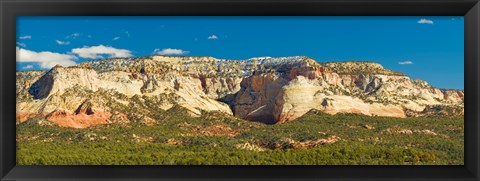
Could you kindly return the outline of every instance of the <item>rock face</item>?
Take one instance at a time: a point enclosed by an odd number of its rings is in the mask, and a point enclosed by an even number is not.
[[[262,120],[267,123],[281,123],[294,120],[303,115],[313,108],[327,113],[334,114],[341,112],[362,114],[374,116],[401,117],[424,115],[420,112],[433,105],[441,105],[447,107],[461,107],[462,111],[456,111],[455,115],[463,115],[463,90],[444,90],[435,88],[420,80],[411,80],[403,74],[385,69],[380,64],[369,62],[345,62],[319,63],[306,57],[293,57],[294,61],[289,58],[271,58],[268,62],[279,65],[273,67],[283,67],[275,69],[267,69],[261,72],[257,72],[251,77],[244,79],[241,89],[237,96],[237,103],[234,110],[236,115],[249,120]],[[288,66],[283,65],[285,61],[290,62]],[[265,115],[269,117],[259,117]],[[419,114],[411,114],[413,112]]]
[[[67,67],[56,66],[48,71],[25,71],[17,72],[17,124],[32,118],[44,118],[65,127],[83,128],[100,124],[140,122],[147,124],[154,124],[168,113],[171,108],[186,110],[188,116],[198,116],[205,112],[217,112],[225,114],[231,114],[244,119],[272,124],[293,121],[313,108],[331,114],[346,112],[370,115],[399,117],[433,115],[437,112],[443,115],[454,115],[463,114],[463,104],[464,92],[459,90],[446,90],[435,88],[420,80],[411,80],[403,74],[385,69],[379,64],[368,62],[343,62],[321,63],[307,57],[300,56],[275,58],[268,57],[254,58],[246,60],[221,60],[211,57],[186,57],[152,56],[151,57],[119,58],[87,61],[77,66]]]

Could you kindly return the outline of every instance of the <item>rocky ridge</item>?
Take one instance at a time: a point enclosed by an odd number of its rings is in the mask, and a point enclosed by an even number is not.
[[[252,58],[247,60],[222,60],[211,57],[194,57],[151,56],[131,58],[116,58],[86,61],[79,65],[70,67],[55,66],[50,71],[17,71],[17,123],[33,118],[41,117],[65,127],[83,128],[99,124],[121,123],[126,124],[132,121],[136,121],[147,124],[155,124],[172,110],[181,110],[190,116],[198,116],[205,112],[215,112],[232,115],[244,119],[272,124],[292,121],[313,109],[332,114],[343,112],[356,113],[375,116],[405,117],[431,115],[463,115],[463,106],[464,92],[460,90],[448,90],[436,88],[421,80],[412,80],[404,74],[385,69],[380,64],[369,62],[338,62],[320,63],[310,58],[302,56],[271,58],[267,57]]]

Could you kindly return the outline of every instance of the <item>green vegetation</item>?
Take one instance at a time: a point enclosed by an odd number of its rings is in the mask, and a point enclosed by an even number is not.
[[[405,76],[405,74],[386,69],[380,64],[374,62],[364,61],[344,61],[340,62],[325,62],[320,64],[329,68],[338,74],[343,75],[361,75],[378,74],[382,75],[401,76]]]
[[[157,124],[150,126],[135,122],[126,125],[114,124],[98,126],[82,129],[64,128],[53,125],[44,120],[33,119],[17,125],[17,164],[22,165],[183,165],[201,164],[210,165],[379,165],[464,165],[464,136],[463,117],[394,118],[373,117],[351,114],[328,115],[317,111],[312,111],[297,120],[283,124],[269,125],[247,121],[224,115],[206,112],[202,117],[196,118],[187,117],[183,114],[172,111],[161,119],[157,119]],[[332,138],[337,137],[336,142],[317,145],[307,148],[294,148],[294,143],[306,143],[310,141]],[[238,145],[247,144],[256,145],[257,151],[241,149]]]

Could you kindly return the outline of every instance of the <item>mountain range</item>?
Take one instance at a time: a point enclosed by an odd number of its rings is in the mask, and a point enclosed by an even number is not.
[[[17,109],[16,120],[17,124],[33,118],[40,118],[45,121],[65,127],[84,128],[101,124],[128,124],[132,122],[140,122],[148,125],[158,123],[165,114],[181,113],[187,116],[197,117],[207,112],[230,115],[246,120],[274,124],[278,124],[293,121],[311,110],[318,110],[329,114],[344,113],[355,113],[372,116],[399,117],[441,116],[464,115],[464,91],[443,89],[434,87],[422,80],[413,80],[404,74],[386,69],[378,63],[359,61],[329,62],[321,63],[306,56],[278,57],[260,57],[243,60],[226,60],[203,56],[156,56],[125,58],[113,58],[87,61],[75,66],[65,67],[58,65],[47,71],[17,71],[16,76]]]

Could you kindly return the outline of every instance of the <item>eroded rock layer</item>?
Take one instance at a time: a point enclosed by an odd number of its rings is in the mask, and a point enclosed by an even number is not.
[[[413,80],[401,73],[385,69],[380,64],[369,62],[342,62],[320,63],[310,58],[301,56],[273,58],[269,57],[254,58],[246,60],[222,60],[211,57],[185,57],[152,56],[132,58],[117,58],[87,61],[77,66],[67,67],[56,66],[48,71],[25,71],[17,72],[17,123],[33,118],[44,118],[65,127],[83,128],[100,124],[120,123],[125,124],[135,121],[147,124],[154,124],[170,113],[171,109],[182,109],[187,116],[198,116],[205,112],[215,112],[234,115],[247,120],[272,124],[292,121],[313,109],[319,110],[330,114],[345,112],[379,116],[401,117],[431,115],[463,115],[464,92],[460,90],[448,90],[436,88],[421,80]]]

